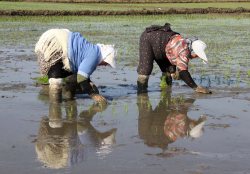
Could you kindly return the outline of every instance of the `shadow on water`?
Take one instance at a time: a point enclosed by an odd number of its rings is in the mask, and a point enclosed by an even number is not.
[[[150,101],[147,93],[142,94],[138,94],[137,100],[137,104],[139,113],[138,124],[138,130],[139,136],[144,142],[147,146],[152,147],[157,147],[162,149],[162,153],[157,155],[166,157],[169,156],[173,156],[179,153],[184,153],[183,149],[173,149],[168,147],[168,145],[182,138],[189,137],[193,139],[198,138],[203,135],[203,127],[207,118],[204,115],[197,119],[190,118],[187,114],[189,109],[195,101],[196,99],[175,97],[171,97],[171,91],[162,90],[161,97],[159,102],[157,106],[153,109],[152,105]]]
[[[76,99],[72,100],[53,101],[49,99],[47,86],[40,91],[38,98],[43,101],[49,104],[49,115],[42,117],[38,131],[37,139],[35,142],[35,148],[38,160],[46,167],[53,169],[65,168],[77,165],[87,160],[85,155],[93,154],[97,157],[96,160],[105,158],[108,154],[112,153],[113,149],[119,147],[116,143],[116,136],[118,128],[105,128],[105,131],[98,130],[92,123],[93,118],[99,113],[104,112],[109,106],[107,105],[93,104],[87,109],[80,111]],[[202,116],[197,119],[192,119],[187,115],[189,108],[193,106],[196,99],[179,97],[173,97],[170,89],[161,91],[159,102],[155,108],[153,109],[148,93],[137,94],[137,98],[136,100],[138,112],[138,137],[143,141],[146,146],[156,148],[162,149],[162,152],[154,155],[162,157],[172,157],[181,154],[192,154],[192,152],[182,148],[169,148],[169,144],[173,143],[179,139],[186,138],[196,139],[202,136],[206,117]],[[146,155],[153,155],[149,153]]]
[[[92,118],[96,115],[96,113],[104,111],[107,107],[96,104],[91,105],[88,110],[84,110],[79,113],[78,112],[76,100],[66,100],[63,102],[53,101],[49,101],[47,96],[42,91],[43,96],[39,96],[39,98],[45,101],[47,100],[49,103],[49,114],[41,119],[36,142],[35,147],[37,157],[42,164],[46,167],[54,169],[64,168],[73,166],[80,163],[84,161],[86,153],[86,148],[88,152],[91,151],[91,153],[96,154],[99,159],[105,158],[106,155],[112,152],[112,147],[115,143],[116,128],[113,128],[106,131],[100,131],[94,127],[91,123]]]

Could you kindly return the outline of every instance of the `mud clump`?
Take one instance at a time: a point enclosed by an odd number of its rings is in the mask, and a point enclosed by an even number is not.
[[[3,91],[15,91],[24,90],[26,88],[26,84],[22,83],[18,84],[13,84],[9,83],[7,84],[1,84],[0,87],[1,85],[0,90]]]
[[[242,8],[237,8],[233,9],[227,8],[219,8],[209,7],[207,8],[171,8],[163,10],[156,10],[158,9],[150,10],[145,9],[139,10],[115,11],[94,10],[72,11],[50,10],[0,10],[0,15],[3,16],[90,16],[109,15],[154,15],[175,14],[207,14],[211,13],[224,14],[232,13],[230,14],[237,13],[250,13],[250,9]]]

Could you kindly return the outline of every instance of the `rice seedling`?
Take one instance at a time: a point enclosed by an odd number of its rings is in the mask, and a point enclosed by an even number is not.
[[[42,77],[37,77],[32,79],[35,80],[36,84],[40,85],[44,85],[49,83],[48,80],[48,76],[40,76]]]
[[[126,102],[124,105],[124,109],[125,113],[128,113],[128,104]]]
[[[250,77],[250,70],[247,71],[247,76]]]

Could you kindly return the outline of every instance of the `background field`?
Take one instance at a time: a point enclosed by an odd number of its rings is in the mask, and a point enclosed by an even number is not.
[[[250,9],[250,2],[232,3],[234,2],[220,3],[138,3],[134,4],[128,3],[111,3],[113,4],[107,3],[53,3],[31,2],[13,2],[1,1],[0,4],[0,10],[65,10],[69,11],[90,10],[102,10],[115,11],[138,10],[162,10],[172,8],[206,8],[210,7],[219,8],[230,8],[234,9],[236,8],[243,7],[247,9]]]
[[[30,173],[41,174],[48,173],[52,174],[65,173],[114,174],[120,173],[143,174],[166,174],[166,172],[173,174],[189,174],[193,173],[222,174],[250,173],[249,163],[249,124],[250,78],[249,67],[250,63],[249,54],[250,18],[244,15],[213,15],[169,15],[125,16],[27,16],[0,16],[0,94],[1,126],[0,161],[1,173]],[[83,146],[83,160],[79,159],[71,166],[56,170],[52,170],[36,153],[35,146],[39,141],[38,131],[44,117],[51,115],[58,107],[50,104],[47,96],[41,94],[41,87],[35,85],[34,77],[39,77],[39,69],[34,51],[34,47],[40,35],[49,28],[65,28],[82,33],[90,42],[97,43],[115,44],[118,51],[118,60],[116,69],[105,67],[98,67],[91,77],[103,95],[108,98],[109,104],[105,111],[96,114],[91,123],[98,131],[106,131],[112,128],[117,128],[116,143],[107,153],[101,153],[95,142],[88,141],[92,136],[78,146],[61,143],[71,149],[79,150],[79,155]],[[148,26],[154,24],[163,24],[167,22],[171,23],[174,30],[186,36],[197,36],[208,44],[207,52],[209,64],[205,66],[200,59],[190,61],[189,70],[197,84],[207,86],[213,91],[212,95],[197,95],[181,81],[174,81],[172,89],[161,93],[159,85],[161,73],[156,65],[149,81],[149,100],[137,96],[136,87],[139,39],[141,32]],[[172,143],[163,143],[168,138],[164,135],[163,128],[164,122],[167,117],[179,112],[184,113],[191,119],[197,119],[204,114],[207,118],[204,135],[198,139],[183,137]],[[76,105],[67,105],[66,101],[59,105],[66,123],[71,123],[72,119],[66,119],[66,108],[76,108],[78,113],[90,111],[93,101],[85,95],[76,99]],[[76,127],[72,126],[62,130],[71,138],[69,142],[78,142]],[[194,101],[193,105],[180,112],[183,107],[177,103],[185,100]],[[52,145],[51,137],[59,137],[52,133],[43,142]],[[167,107],[169,99],[175,104],[173,110]],[[146,106],[142,108],[137,107],[139,101],[145,102]],[[54,155],[57,164],[62,156]],[[152,123],[152,127],[142,126],[143,123]],[[154,114],[145,112],[151,108],[154,110]],[[70,130],[75,132],[75,136],[71,136]],[[160,110],[156,109],[162,105],[164,107]],[[139,108],[144,113],[140,114]],[[72,155],[66,155],[71,159]],[[171,98],[166,99],[169,94]],[[62,141],[67,137],[63,136]]]
[[[78,31],[84,34],[90,40],[96,43],[101,42],[115,44],[118,49],[118,62],[122,62],[121,66],[136,67],[138,59],[138,42],[140,34],[146,26],[154,24],[163,24],[168,21],[173,25],[173,29],[181,33],[185,36],[198,36],[208,44],[208,48],[209,66],[205,68],[201,61],[192,61],[190,67],[190,71],[198,76],[196,78],[201,80],[206,76],[204,83],[217,83],[215,78],[220,78],[230,83],[249,83],[249,78],[248,74],[249,68],[249,46],[247,38],[249,38],[249,28],[250,26],[249,17],[244,15],[183,15],[153,15],[149,16],[91,16],[81,17],[73,16],[51,17],[0,17],[1,27],[1,31],[10,31],[8,32],[1,32],[0,37],[2,38],[0,44],[10,48],[19,40],[19,47],[24,47],[21,49],[33,48],[37,37],[48,28],[68,28],[73,31]]]

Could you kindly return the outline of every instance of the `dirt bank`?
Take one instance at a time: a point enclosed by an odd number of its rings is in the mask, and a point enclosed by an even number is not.
[[[160,9],[150,10],[138,10],[118,11],[113,11],[93,10],[73,11],[68,11],[48,10],[2,10],[0,11],[0,15],[5,16],[83,16],[87,15],[91,16],[106,15],[153,15],[174,14],[207,14],[211,13],[224,14],[231,14],[246,13],[250,13],[250,9],[240,8],[233,9],[227,8],[216,8],[211,7],[207,8],[192,8],[194,9],[186,8],[172,8],[164,10]]]

